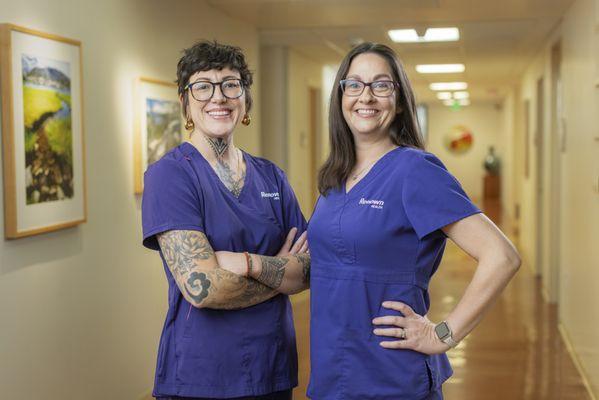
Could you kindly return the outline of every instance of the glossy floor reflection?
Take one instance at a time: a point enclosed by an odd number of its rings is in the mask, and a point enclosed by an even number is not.
[[[456,348],[448,352],[455,374],[444,386],[445,400],[504,400],[508,399],[539,400],[591,400],[558,332],[556,308],[544,302],[541,295],[540,285],[528,266],[524,265],[496,304],[473,333]],[[452,243],[448,244],[442,263],[430,286],[432,308],[428,317],[434,321],[439,321],[454,307],[474,273],[475,262]],[[298,294],[293,299],[300,361],[299,386],[294,393],[294,400],[306,399],[305,393],[309,375],[309,293]],[[499,224],[497,207],[487,204],[485,208],[488,215]]]

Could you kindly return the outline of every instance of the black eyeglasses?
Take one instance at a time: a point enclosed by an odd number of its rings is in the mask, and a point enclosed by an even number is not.
[[[220,82],[198,81],[190,83],[184,88],[190,90],[193,98],[198,101],[206,101],[212,98],[215,90],[215,86],[219,86],[223,96],[229,99],[235,99],[241,97],[244,92],[244,87],[242,81],[239,79],[226,79]]]
[[[346,79],[340,81],[340,88],[345,95],[352,97],[360,96],[363,92],[366,86],[369,86],[373,95],[379,97],[389,97],[394,93],[397,83],[390,80],[379,80],[367,83],[356,79]]]

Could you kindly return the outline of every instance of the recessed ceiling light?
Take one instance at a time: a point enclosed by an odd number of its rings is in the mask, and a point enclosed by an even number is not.
[[[423,74],[438,73],[461,73],[465,71],[465,67],[464,64],[422,64],[416,66],[416,71]]]
[[[437,42],[456,41],[460,39],[459,29],[454,27],[448,28],[428,28],[423,36],[419,36],[415,29],[403,29],[389,30],[388,33],[389,36],[394,42],[401,43]]]
[[[440,100],[451,100],[452,98],[452,93],[450,92],[438,92],[437,94],[437,98]]]
[[[435,83],[431,83],[429,87],[431,90],[436,91],[455,91],[464,90],[468,88],[468,84],[465,82],[439,82]]]
[[[418,42],[423,41],[424,38],[418,36],[418,34],[415,29],[398,29],[394,30],[388,30],[388,34],[392,41],[399,43],[414,43]]]
[[[459,40],[460,36],[458,28],[452,27],[447,28],[431,28],[427,29],[424,36],[425,40],[430,42],[437,41],[455,41]]]
[[[453,98],[456,99],[467,99],[470,97],[469,92],[463,91],[460,91],[453,93]]]

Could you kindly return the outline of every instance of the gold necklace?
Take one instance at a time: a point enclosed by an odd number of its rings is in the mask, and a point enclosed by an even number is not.
[[[365,167],[355,174],[351,175],[352,180],[357,180],[359,176],[361,176],[363,172],[364,172],[371,167],[379,160],[383,157],[388,153],[396,148],[397,147],[395,147],[390,150],[389,150],[382,154],[382,155],[371,162]]]
[[[375,163],[378,159],[376,159],[370,163],[365,167],[355,174],[352,175],[352,180],[357,180],[359,176]]]

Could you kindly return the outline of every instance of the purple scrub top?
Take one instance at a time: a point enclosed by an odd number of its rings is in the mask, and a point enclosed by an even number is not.
[[[393,350],[380,347],[379,342],[392,339],[374,335],[372,318],[385,315],[402,315],[398,312],[383,308],[381,303],[386,300],[401,301],[411,306],[417,314],[426,315],[430,306],[428,285],[441,260],[447,238],[440,228],[481,211],[469,199],[458,182],[435,156],[418,149],[399,147],[384,155],[372,168],[368,174],[347,193],[344,188],[331,190],[327,195],[319,198],[308,228],[311,258],[311,373],[308,395],[311,399],[374,399],[378,400],[425,399],[440,391],[442,383],[453,373],[446,354],[430,356],[410,350]]]
[[[160,340],[153,395],[157,397],[171,396],[224,398],[258,395],[284,390],[297,386],[297,361],[296,344],[291,307],[288,296],[280,294],[262,303],[240,310],[199,309],[191,306],[183,297],[160,251],[168,283],[168,310]],[[170,151],[160,160],[150,166],[145,174],[142,208],[143,244],[150,249],[159,250],[156,235],[169,230],[196,230],[204,233],[215,251],[249,252],[264,255],[275,255],[280,249],[289,230],[297,226],[299,236],[306,228],[306,223],[294,194],[282,170],[269,161],[243,153],[247,165],[245,183],[241,193],[237,199],[223,184],[207,161],[194,146],[186,142]]]

